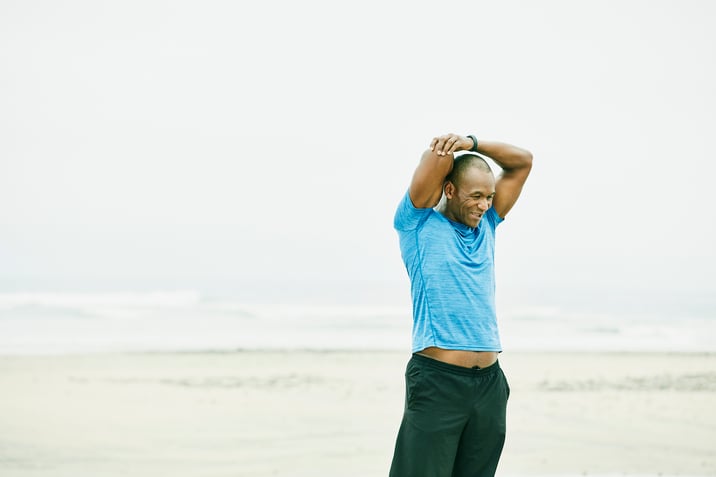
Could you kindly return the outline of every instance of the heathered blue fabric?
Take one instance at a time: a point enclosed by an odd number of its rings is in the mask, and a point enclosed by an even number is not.
[[[432,346],[447,349],[479,351],[502,351],[497,324],[495,306],[494,251],[496,226],[503,221],[493,208],[488,209],[475,229],[448,219],[440,213],[430,208],[425,209],[415,208],[407,192],[397,208],[393,224],[399,235],[401,254],[410,278],[413,309],[412,351],[416,352]]]

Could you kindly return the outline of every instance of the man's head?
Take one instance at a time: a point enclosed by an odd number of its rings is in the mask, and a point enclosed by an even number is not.
[[[452,170],[445,180],[444,189],[445,201],[441,212],[449,219],[463,224],[473,228],[477,226],[484,213],[491,207],[495,192],[495,177],[487,162],[482,157],[472,154],[465,154],[455,158]]]

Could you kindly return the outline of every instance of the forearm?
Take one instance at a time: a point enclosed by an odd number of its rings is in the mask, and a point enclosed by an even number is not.
[[[492,141],[488,141],[478,140],[478,153],[487,156],[505,171],[513,171],[521,169],[527,169],[531,168],[532,162],[532,154],[526,150],[509,144]]]

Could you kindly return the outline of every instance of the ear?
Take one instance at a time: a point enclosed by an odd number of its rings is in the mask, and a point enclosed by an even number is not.
[[[454,184],[450,181],[446,181],[444,187],[444,193],[447,199],[452,199],[455,193],[456,188],[455,188]]]

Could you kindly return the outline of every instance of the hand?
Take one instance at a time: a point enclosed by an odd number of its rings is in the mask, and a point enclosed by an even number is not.
[[[451,133],[433,139],[430,145],[431,150],[435,152],[438,155],[442,156],[463,150],[470,150],[473,146],[473,141],[469,138]]]

